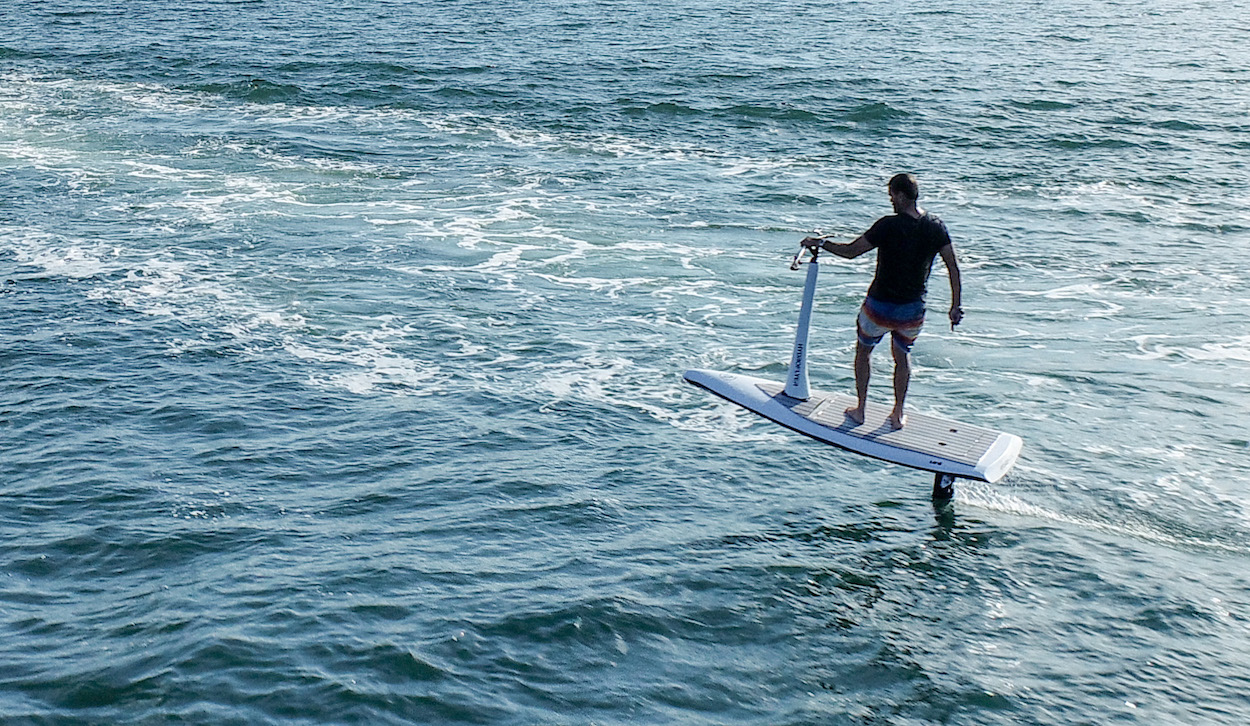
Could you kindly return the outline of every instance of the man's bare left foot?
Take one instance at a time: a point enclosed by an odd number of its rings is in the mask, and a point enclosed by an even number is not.
[[[893,412],[887,417],[887,422],[892,430],[898,430],[904,427],[906,423],[906,415],[900,412]]]
[[[861,405],[856,407],[851,407],[846,409],[844,413],[849,418],[857,425],[863,425],[865,418],[865,414],[864,409]]]

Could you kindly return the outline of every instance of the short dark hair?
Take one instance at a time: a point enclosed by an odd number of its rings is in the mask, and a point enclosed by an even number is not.
[[[888,185],[888,189],[893,192],[901,192],[911,200],[917,200],[919,196],[919,188],[917,180],[912,174],[900,173],[891,178]]]

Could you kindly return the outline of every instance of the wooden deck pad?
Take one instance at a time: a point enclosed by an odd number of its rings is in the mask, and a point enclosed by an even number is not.
[[[906,415],[906,425],[901,429],[893,431],[887,421],[892,406],[868,401],[864,424],[858,426],[844,414],[845,410],[855,405],[855,397],[839,394],[813,394],[808,400],[802,401],[785,396],[782,384],[763,383],[758,385],[762,391],[797,414],[815,423],[835,431],[869,441],[873,441],[931,456],[937,456],[972,466],[976,464],[1001,434],[996,431],[910,411]]]

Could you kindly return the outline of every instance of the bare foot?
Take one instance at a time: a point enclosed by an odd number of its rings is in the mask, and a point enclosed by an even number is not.
[[[906,415],[897,411],[892,411],[892,413],[888,416],[887,421],[892,430],[898,430],[904,427],[906,423]]]
[[[863,406],[849,407],[844,411],[845,415],[858,425],[863,425],[865,418],[865,414]]]

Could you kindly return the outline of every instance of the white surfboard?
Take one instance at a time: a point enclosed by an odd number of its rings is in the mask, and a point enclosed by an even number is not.
[[[1003,477],[1014,464],[1022,448],[1022,440],[1014,435],[910,411],[903,429],[893,429],[886,420],[892,406],[868,401],[864,424],[856,424],[843,413],[856,402],[852,396],[813,393],[809,386],[806,357],[811,314],[819,265],[816,252],[810,260],[790,367],[785,382],[776,382],[745,375],[699,369],[687,370],[684,379],[766,418],[819,441],[874,458],[935,473],[935,496],[948,495],[951,476],[993,482]],[[791,268],[796,270],[800,260],[797,254]]]
[[[853,396],[813,392],[805,401],[785,395],[782,383],[733,373],[695,369],[685,372],[685,380],[777,423],[817,440],[856,453],[925,471],[990,482],[999,480],[1014,464],[1022,447],[1022,440],[1017,436],[908,410],[906,426],[893,430],[886,420],[892,406],[868,402],[864,424],[855,424],[843,412],[856,403]]]

